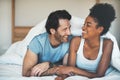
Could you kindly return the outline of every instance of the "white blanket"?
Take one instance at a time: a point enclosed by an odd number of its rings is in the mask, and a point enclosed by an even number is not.
[[[11,74],[7,72],[9,74],[11,75],[5,75],[7,76],[5,77],[3,73],[5,70],[5,73],[8,69],[6,68],[10,67],[6,65],[13,65],[11,66],[17,65],[21,68],[18,68],[21,70],[22,62],[23,64],[23,59],[27,49],[27,46],[29,43],[33,38],[35,36],[46,31],[44,27],[45,25],[46,19],[44,20],[31,29],[25,39],[22,41],[17,42],[11,45],[11,46],[4,55],[0,56],[0,64],[4,65],[7,67],[0,66],[0,80],[4,80],[7,79],[5,80],[9,79],[10,80],[9,77],[7,77],[12,75]],[[105,37],[110,38],[114,43],[113,51],[112,56],[111,65],[117,69],[118,71],[115,70],[110,73],[112,74],[109,74],[109,75],[102,78],[95,78],[95,80],[97,79],[98,80],[118,80],[118,79],[120,80],[120,76],[117,75],[120,75],[119,71],[120,71],[120,52],[118,47],[117,42],[114,36],[108,32],[107,34],[102,37]],[[84,19],[83,19],[76,17],[72,16],[72,18],[70,22],[71,22],[71,31],[72,35],[78,36],[79,34],[80,36],[82,31],[81,28],[84,22]],[[71,76],[73,77],[69,77],[69,78],[65,80],[80,80],[80,78],[82,78],[81,80],[88,80],[88,78],[87,77],[79,76]],[[55,78],[55,76],[53,77],[54,76],[50,77],[50,76],[46,78],[50,78],[51,80],[53,80],[53,78]],[[25,79],[25,80],[28,78],[24,78],[21,76],[22,78],[23,79],[19,78],[22,80],[23,80]],[[21,72],[22,71],[17,71],[19,72],[19,77],[21,74]],[[37,80],[37,78],[32,78],[35,80]],[[14,77],[11,79],[12,80],[16,77]],[[39,80],[41,80],[40,77]],[[42,78],[44,78],[43,76]],[[45,79],[47,80],[49,79],[47,79]],[[113,79],[110,79],[111,78]]]
[[[56,76],[55,75],[51,76],[37,77],[24,77],[21,75],[22,71],[22,65],[7,64],[0,64],[0,80],[54,80]],[[96,78],[90,79],[86,77],[82,76],[79,76],[75,75],[77,76],[72,76],[65,79],[66,80],[120,80],[120,72],[116,71],[118,70],[114,70],[106,76],[101,78]]]

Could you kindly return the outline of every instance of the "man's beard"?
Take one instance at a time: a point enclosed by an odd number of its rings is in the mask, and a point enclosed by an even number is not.
[[[56,33],[55,36],[55,40],[60,43],[67,42],[68,42],[68,36],[62,36],[58,33]],[[66,38],[67,38],[67,39],[66,40]]]

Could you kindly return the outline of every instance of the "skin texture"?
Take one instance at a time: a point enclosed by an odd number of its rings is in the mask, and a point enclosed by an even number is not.
[[[33,53],[31,50],[27,50],[24,60],[23,65],[22,75],[25,76],[41,76],[42,73],[44,73],[44,76],[45,74],[44,72],[48,70],[49,66],[49,62],[45,62],[37,64],[38,60],[38,58],[37,54]],[[71,33],[70,32],[70,23],[68,19],[59,19],[59,26],[57,30],[56,30],[52,28],[50,30],[51,34],[49,34],[49,39],[52,47],[57,47],[64,42],[68,42],[68,37]],[[55,73],[55,70],[50,70],[54,72],[50,72],[50,74],[53,73]],[[49,73],[46,74],[46,75],[49,75]]]
[[[97,28],[97,23],[94,19],[93,17],[89,16],[88,16],[85,21],[85,23],[82,29],[83,30],[82,35],[82,37],[78,36],[79,37],[75,37],[71,40],[70,49],[70,53],[68,59],[68,65],[70,66],[60,66],[57,72],[58,75],[62,75],[63,74],[68,75],[75,74],[83,76],[90,77],[88,78],[100,77],[104,76],[107,69],[110,63],[112,51],[113,46],[113,42],[109,39],[104,39],[103,44],[103,53],[100,61],[98,65],[97,69],[95,73],[91,72],[89,72],[85,70],[75,67],[76,63],[76,58],[78,49],[81,42],[81,38],[84,38],[85,40],[83,51],[83,54],[86,59],[91,60],[95,60],[97,58],[100,46],[100,35],[102,32],[104,28],[102,26]],[[65,77],[61,76],[61,79],[60,76],[55,79],[56,80],[64,80]]]

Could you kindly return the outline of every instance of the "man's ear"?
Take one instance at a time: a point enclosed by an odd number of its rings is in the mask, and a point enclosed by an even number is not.
[[[55,29],[51,28],[50,30],[51,34],[55,34]]]

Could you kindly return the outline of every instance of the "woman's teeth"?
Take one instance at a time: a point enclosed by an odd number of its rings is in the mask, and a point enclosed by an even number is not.
[[[82,33],[88,33],[86,31],[82,31]]]

